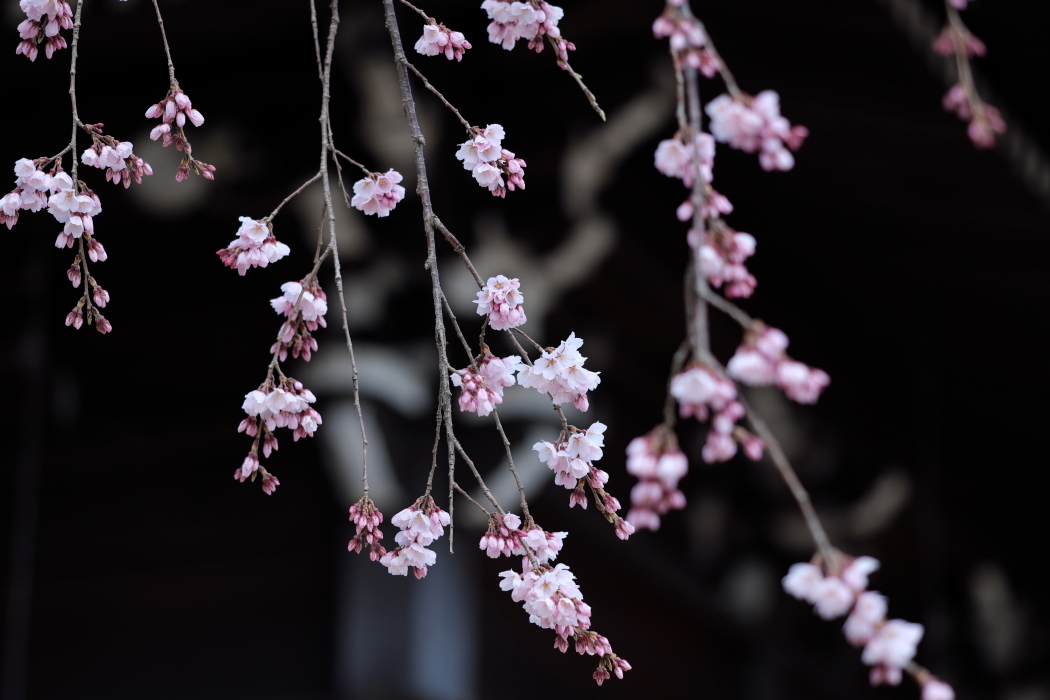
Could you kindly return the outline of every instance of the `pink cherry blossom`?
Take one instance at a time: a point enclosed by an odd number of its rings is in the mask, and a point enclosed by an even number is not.
[[[399,184],[403,179],[402,175],[391,168],[385,173],[375,173],[356,182],[353,187],[355,195],[351,200],[351,205],[367,215],[375,215],[380,218],[386,217],[405,196],[405,188]]]
[[[505,197],[506,190],[525,189],[524,179],[525,160],[515,157],[514,153],[501,147],[505,132],[500,124],[490,124],[483,130],[478,130],[477,135],[460,145],[456,155],[457,159],[463,161],[464,168],[470,172],[480,185],[487,188],[494,196]]]
[[[445,527],[450,523],[449,515],[434,504],[433,499],[428,495],[419,499],[412,505],[393,516],[390,522],[400,529],[395,538],[398,544],[397,548],[380,556],[380,562],[393,575],[406,575],[411,568],[416,578],[424,578],[428,568],[436,562],[436,553],[426,547],[443,535]]]
[[[294,359],[302,355],[304,360],[310,361],[312,354],[319,347],[312,334],[320,327],[326,327],[324,316],[327,311],[327,303],[324,291],[315,279],[304,287],[302,282],[285,282],[281,288],[283,295],[270,300],[271,305],[278,314],[286,316],[288,320],[282,325],[279,339],[271,346],[270,353],[277,352],[280,360],[284,361],[290,351]]]
[[[745,261],[755,253],[756,245],[755,238],[749,234],[735,231],[719,219],[712,219],[700,250],[700,270],[711,286],[718,288],[725,287],[725,296],[729,298],[745,298],[750,297],[757,285],[757,281],[744,265]],[[698,241],[694,231],[690,230],[688,237],[689,246],[695,248]]]
[[[503,388],[515,385],[515,373],[520,369],[521,359],[517,355],[500,358],[491,354],[484,345],[482,355],[476,360],[477,370],[471,367],[455,371],[450,375],[453,385],[462,389],[458,402],[461,412],[476,412],[480,416],[487,416],[503,401]]]
[[[787,336],[779,329],[760,325],[755,329],[749,330],[743,342],[727,365],[727,373],[733,378],[751,386],[763,386],[774,384],[783,390],[788,397],[800,403],[807,404],[816,403],[821,393],[830,384],[830,377],[822,370],[811,368],[804,364],[791,359],[785,352],[788,345]]]
[[[204,117],[197,109],[193,108],[190,98],[180,89],[177,83],[171,86],[168,93],[163,100],[149,107],[145,113],[147,119],[161,118],[162,122],[151,130],[150,140],[161,140],[164,147],[174,144],[177,150],[185,153],[176,176],[176,181],[186,180],[191,173],[198,174],[208,179],[214,179],[215,167],[192,157],[192,147],[185,134],[184,128],[187,121],[199,128],[204,122]]]
[[[85,165],[105,170],[107,180],[117,184],[122,184],[128,189],[133,179],[138,184],[142,184],[142,177],[153,174],[150,165],[133,153],[133,145],[129,142],[122,142],[107,136],[95,136],[91,147],[85,150],[81,155],[81,162]]]
[[[237,233],[238,238],[231,242],[228,247],[217,251],[224,265],[238,270],[239,274],[243,276],[249,268],[266,266],[281,259],[291,253],[288,246],[276,240],[272,233],[272,226],[267,219],[255,220],[248,217],[238,217],[242,224]]]
[[[571,333],[569,337],[555,348],[548,348],[532,366],[522,367],[518,373],[518,381],[522,386],[534,388],[541,392],[551,395],[553,403],[558,405],[571,402],[580,410],[586,411],[589,406],[587,392],[595,389],[600,382],[599,373],[585,369],[583,365],[586,359],[578,352],[584,341]]]
[[[866,645],[862,653],[862,661],[869,665],[878,665],[898,670],[904,667],[914,658],[917,646],[923,635],[924,629],[921,624],[908,622],[904,620],[896,619],[890,620],[880,627],[877,633]]]
[[[28,18],[18,25],[18,30],[22,40],[16,48],[16,54],[22,54],[34,62],[38,54],[38,44],[44,43],[46,56],[50,59],[55,51],[68,47],[65,38],[59,33],[61,29],[71,29],[73,25],[72,9],[65,0],[21,0],[19,5]]]
[[[936,678],[932,678],[923,683],[921,700],[955,700],[955,694],[953,688],[948,684]]]
[[[671,139],[661,141],[655,153],[654,162],[656,169],[665,175],[681,179],[687,188],[692,188],[696,172],[696,159],[699,152],[699,164],[701,179],[705,184],[711,183],[713,176],[713,163],[715,152],[715,140],[710,134],[701,133],[694,143],[680,134]]]
[[[688,461],[679,448],[673,432],[663,426],[659,426],[647,435],[635,438],[628,444],[626,467],[628,472],[640,480],[632,489],[631,494],[632,509],[627,513],[627,521],[635,528],[658,530],[660,525],[660,517],[673,509],[683,509],[686,502],[684,494],[678,489],[678,482],[688,473]]]
[[[737,99],[727,94],[720,95],[706,105],[705,110],[711,119],[711,132],[716,140],[749,153],[760,152],[760,166],[766,170],[790,170],[794,165],[794,159],[789,150],[797,150],[808,134],[808,130],[801,126],[792,126],[780,113],[779,96],[775,91],[761,91],[757,96]]]
[[[509,279],[502,275],[489,278],[486,285],[477,294],[477,299],[474,303],[478,304],[477,313],[483,316],[488,316],[489,325],[495,330],[501,331],[520,326],[527,320],[522,306],[523,302],[523,296],[519,290],[520,284],[519,279]]]
[[[460,61],[466,49],[470,49],[471,45],[460,32],[452,31],[432,20],[429,24],[425,25],[422,36],[416,43],[414,47],[417,52],[426,56],[435,56],[443,54],[450,60]]]
[[[527,40],[528,48],[540,53],[544,47],[544,36],[548,37],[554,42],[558,56],[561,61],[567,61],[567,52],[575,49],[574,45],[562,38],[558,24],[564,14],[562,8],[553,6],[542,0],[529,0],[525,2],[506,2],[499,0],[486,0],[482,4],[492,22],[488,25],[489,42],[501,45],[506,50],[512,50],[518,40]]]
[[[383,535],[378,527],[383,521],[383,516],[370,499],[363,497],[349,511],[350,520],[355,524],[357,534],[349,541],[348,550],[355,553],[360,553],[366,546],[369,550],[369,558],[373,561],[380,561],[387,553],[381,542]]]

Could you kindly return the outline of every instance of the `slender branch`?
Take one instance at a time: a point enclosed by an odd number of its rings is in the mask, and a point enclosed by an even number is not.
[[[436,415],[435,437],[432,452],[432,465],[428,476],[426,489],[424,494],[424,498],[430,494],[433,483],[433,477],[436,470],[437,460],[437,451],[439,446],[442,423],[442,414],[439,406]]]
[[[546,350],[536,341],[519,328],[514,328],[513,330],[527,340],[536,349],[541,353]]]
[[[707,51],[714,60],[730,94],[735,100],[746,101],[747,96],[739,87],[733,75],[726,64],[722,59],[704,25],[692,12],[689,4],[685,3],[680,9],[683,16],[694,22],[704,38]]]
[[[399,64],[405,66],[415,74],[423,83],[426,88],[440,99],[442,103],[454,113],[460,122],[466,129],[471,138],[477,134],[476,130],[444,96],[404,57],[402,48],[402,55],[398,60]]]
[[[703,295],[704,300],[730,317],[746,330],[752,328],[756,321],[741,309],[721,295],[713,291],[706,283],[700,293]]]
[[[324,81],[323,68],[320,50],[318,25],[317,18],[316,8],[314,0],[310,0],[311,22],[318,74],[319,80],[323,83]]]
[[[837,559],[836,551],[832,545],[813,506],[809,495],[791,465],[779,442],[764,420],[754,409],[743,395],[738,393],[738,398],[746,410],[748,419],[758,437],[764,441],[774,464],[798,505],[801,511],[812,538],[830,571],[834,573]]]
[[[69,93],[71,101],[72,117],[72,134],[69,148],[72,152],[72,159],[71,176],[73,181],[74,189],[77,189],[77,175],[78,159],[76,151],[78,127],[83,127],[78,115],[76,96],[76,64],[78,56],[78,49],[82,10],[86,0],[79,0],[75,14],[71,45],[70,82]]]
[[[175,77],[175,71],[167,38],[163,19],[159,7],[158,0],[153,0],[153,4],[156,12],[158,24],[160,29],[166,56],[170,82],[172,87],[177,86],[177,81]]]
[[[458,492],[470,502],[480,509],[486,516],[490,516],[492,514],[475,500],[457,483],[452,481],[450,491],[454,490]]]
[[[450,317],[456,334],[460,340],[472,369],[478,373],[478,367],[476,363],[472,349],[465,338],[463,334],[456,318],[442,290],[441,297],[445,311]]]
[[[452,424],[451,391],[449,384],[450,369],[446,353],[447,343],[441,299],[442,295],[438,269],[434,228],[435,217],[432,204],[423,149],[425,142],[419,123],[408,74],[408,64],[403,47],[392,0],[383,0],[386,26],[390,35],[398,74],[403,110],[408,121],[414,147],[414,157],[417,174],[417,191],[422,202],[427,251],[426,269],[430,271],[435,321],[435,341],[438,358],[439,390],[439,405],[446,431],[446,438],[449,444],[449,482],[454,481],[455,454],[452,449],[454,445],[481,485],[490,501],[499,509],[498,504],[488,491],[480,475],[456,438]]]
[[[693,309],[691,333],[695,353],[708,352],[710,345],[706,301],[708,286],[706,279],[701,271],[701,251],[705,238],[705,224],[702,211],[706,196],[701,171],[700,159],[698,155],[694,159],[693,196],[694,210],[692,223],[696,242],[693,252],[694,284],[698,298]],[[685,71],[689,117],[694,150],[698,149],[698,141],[701,130],[702,113],[696,68],[687,67]]]
[[[351,158],[342,152],[337,149],[333,147],[333,153],[338,156],[341,157],[350,163],[362,170],[366,176],[371,176],[373,173],[369,170],[362,164]]]
[[[464,246],[445,226],[435,214],[432,219],[433,224],[444,236],[448,242],[452,245],[454,250],[460,257],[480,288],[484,287],[485,283],[483,279],[479,274],[468,257]]]
[[[507,437],[500,420],[496,409],[494,408],[492,412],[493,417],[504,446],[508,462],[508,466],[510,471],[513,476],[519,492],[520,502],[523,514],[527,519],[531,519],[524,488],[514,465],[510,441]]]
[[[318,172],[289,195],[266,217],[261,221],[270,222],[288,202],[298,195],[307,187],[314,182],[322,178],[321,172]]]
[[[487,499],[492,503],[496,511],[502,514],[504,511],[489,490],[482,477],[473,462],[466,453],[458,439],[453,436],[452,441],[456,451],[468,466],[482,490]]]
[[[351,362],[354,403],[358,416],[362,439],[362,479],[364,496],[367,500],[369,492],[367,456],[368,450],[368,442],[360,400],[359,377],[348,321],[336,232],[335,214],[332,202],[331,189],[328,167],[328,153],[333,147],[330,140],[330,76],[336,36],[339,21],[338,0],[331,0],[331,18],[323,70],[321,75],[322,85],[321,134],[320,171],[323,185],[324,202],[327,211],[329,226],[329,242],[328,249],[332,254],[337,291],[339,297],[344,335]]]
[[[314,256],[314,263],[316,267],[320,261],[321,255],[324,223],[327,216],[327,204],[322,208],[322,213],[318,228],[318,232],[317,243]]]
[[[414,5],[406,0],[400,0],[403,4],[416,12],[422,16],[426,20],[430,23],[436,23],[436,20],[427,15],[424,11]]]
[[[582,79],[582,75],[576,72],[567,61],[559,57],[557,61],[559,67],[566,71],[575,81],[584,93],[593,109],[599,116],[603,122],[606,121],[606,115],[597,102],[596,97],[585,84]],[[548,34],[547,37],[549,43],[556,56],[558,55],[558,48],[557,41]]]

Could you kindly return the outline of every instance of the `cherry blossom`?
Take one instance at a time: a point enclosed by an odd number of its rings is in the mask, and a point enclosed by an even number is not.
[[[894,685],[899,684],[900,670],[914,658],[918,645],[924,633],[924,627],[920,624],[898,619],[888,621],[881,625],[873,638],[865,645],[861,658],[864,663],[874,667],[871,673],[872,685],[883,683]]]
[[[373,561],[378,561],[387,553],[381,542],[383,535],[378,527],[383,521],[383,515],[368,497],[362,497],[349,511],[350,520],[355,523],[356,533],[348,545],[348,550],[355,553],[360,553],[365,546],[369,549],[369,558]]]
[[[778,329],[762,325],[757,329],[748,331],[743,342],[727,365],[728,375],[750,386],[763,386],[774,384],[783,390],[788,397],[800,403],[807,404],[816,403],[822,391],[830,382],[830,377],[822,370],[811,368],[788,357],[785,352],[788,345],[788,337]]]
[[[490,124],[483,130],[478,129],[477,135],[460,145],[456,155],[457,159],[463,161],[464,168],[471,172],[478,183],[489,190],[494,196],[505,197],[506,190],[525,189],[523,177],[526,164],[524,160],[515,157],[514,153],[501,147],[505,132],[500,124]]]
[[[923,684],[922,691],[922,700],[955,700],[955,695],[954,691],[950,685],[936,678],[931,678]]]
[[[475,412],[480,416],[487,416],[503,401],[503,388],[515,385],[515,374],[521,366],[521,358],[516,355],[500,358],[493,355],[486,346],[482,346],[482,354],[476,361],[477,371],[473,367],[457,370],[450,375],[453,385],[462,389],[458,402],[461,412]]]
[[[443,53],[450,60],[460,61],[466,49],[470,49],[471,45],[460,32],[452,31],[432,20],[429,24],[425,25],[422,36],[416,43],[414,47],[417,52],[426,56],[436,56]]]
[[[156,141],[160,138],[164,147],[174,144],[177,150],[184,153],[175,181],[184,181],[192,172],[211,180],[216,167],[192,158],[192,147],[185,134],[184,128],[187,121],[199,128],[204,122],[204,117],[197,109],[193,108],[191,99],[174,83],[164,99],[148,108],[144,115],[148,119],[162,118],[162,122],[151,130],[150,139]]]
[[[952,87],[944,97],[942,103],[945,110],[956,113],[959,118],[970,123],[968,129],[968,135],[977,148],[992,148],[995,144],[995,135],[1005,133],[1006,125],[997,108],[983,102],[972,90],[968,90],[966,85],[960,83]]]
[[[395,538],[399,546],[381,556],[380,562],[393,575],[407,575],[410,567],[418,580],[427,575],[427,568],[436,562],[436,553],[426,547],[444,535],[444,527],[450,524],[450,516],[434,504],[433,499],[428,495],[419,499],[412,505],[393,516],[390,522],[400,529]]]
[[[133,154],[133,144],[129,142],[122,142],[107,136],[96,136],[93,140],[93,145],[81,154],[81,162],[85,165],[106,170],[106,180],[118,184],[123,183],[126,188],[130,187],[133,178],[137,185],[142,183],[142,177],[152,175],[152,167],[142,159]]]
[[[512,50],[519,39],[528,41],[528,48],[534,50],[538,53],[543,51],[543,37],[547,36],[554,41],[558,58],[562,61],[567,61],[567,52],[575,50],[575,46],[563,38],[557,25],[564,15],[562,8],[550,5],[543,0],[529,0],[525,2],[504,2],[500,0],[486,0],[481,5],[492,21],[488,26],[489,42],[501,45],[506,50]]]
[[[966,56],[984,56],[986,52],[986,46],[982,41],[963,27],[961,31],[949,24],[944,27],[942,31],[934,41],[933,46],[936,52],[943,56],[952,56],[960,47]]]
[[[238,432],[244,432],[254,439],[251,449],[240,468],[235,471],[234,478],[242,482],[261,476],[263,491],[270,496],[279,484],[277,478],[261,467],[258,454],[261,448],[264,457],[269,457],[272,452],[278,449],[278,442],[274,432],[279,426],[293,431],[293,441],[306,437],[311,437],[322,422],[321,415],[309,405],[316,401],[316,397],[297,380],[281,375],[276,382],[269,378],[258,389],[247,393],[241,407],[249,417],[242,420],[238,427]]]
[[[34,62],[38,54],[38,45],[44,42],[46,55],[49,60],[55,51],[68,47],[65,39],[60,33],[60,29],[73,29],[73,14],[70,5],[64,0],[20,0],[20,7],[27,17],[17,28],[22,40],[16,48],[16,54],[22,54]]]
[[[599,373],[585,369],[583,365],[586,359],[578,352],[584,341],[571,333],[569,337],[555,348],[547,348],[533,366],[522,367],[518,373],[518,381],[522,386],[535,388],[541,392],[551,395],[553,403],[557,405],[570,402],[581,411],[586,411],[590,405],[586,393],[595,389],[600,382]]]
[[[391,168],[385,173],[375,173],[356,182],[353,187],[355,195],[351,200],[351,205],[367,215],[376,215],[380,218],[386,217],[405,196],[405,188],[399,184],[403,179],[402,175]]]
[[[237,233],[238,238],[231,242],[228,247],[217,251],[224,265],[238,270],[239,274],[243,276],[249,268],[266,266],[281,259],[291,253],[288,246],[276,240],[272,233],[272,226],[267,219],[255,220],[248,217],[239,217],[241,225]]]
[[[479,542],[479,546],[491,559],[501,556],[526,556],[526,546],[539,563],[545,563],[556,558],[563,546],[563,541],[568,532],[547,532],[531,521],[523,529],[520,517],[512,513],[503,514],[493,513],[489,517],[488,529]]]
[[[712,463],[730,460],[737,452],[738,444],[743,446],[748,457],[754,460],[760,459],[765,446],[761,440],[735,423],[746,415],[744,408],[737,399],[736,387],[733,382],[712,369],[697,363],[673,377],[670,384],[670,393],[679,402],[679,413],[682,418],[694,417],[701,422],[710,419],[711,424],[701,456],[705,462]],[[649,486],[651,495],[657,494]]]
[[[523,301],[523,296],[519,290],[520,284],[518,278],[510,279],[502,275],[489,278],[486,285],[477,294],[478,299],[473,302],[478,304],[477,313],[483,316],[487,315],[489,324],[494,330],[501,331],[520,326],[527,321],[522,305]]]
[[[673,509],[679,510],[685,507],[686,501],[684,494],[678,489],[678,482],[688,473],[688,461],[679,448],[673,431],[662,424],[646,435],[635,438],[628,444],[626,467],[628,473],[638,478],[639,482],[631,489],[631,508],[626,519],[636,528],[642,528],[655,531],[659,529],[661,516]]]
[[[305,361],[310,361],[312,352],[317,350],[318,346],[312,334],[319,327],[326,327],[324,316],[327,311],[327,303],[324,291],[315,279],[304,287],[303,282],[286,282],[281,286],[282,296],[270,300],[270,304],[278,314],[286,316],[288,320],[282,325],[279,339],[271,346],[270,353],[278,352],[281,362],[285,360],[290,350],[293,357],[297,358],[301,355]]]
[[[599,685],[613,674],[622,679],[623,673],[631,668],[630,664],[614,654],[608,639],[590,630],[592,612],[590,606],[584,603],[582,594],[567,564],[558,564],[553,567],[541,564],[539,568],[533,568],[529,558],[524,557],[522,575],[513,570],[501,572],[500,589],[511,593],[512,601],[521,602],[531,622],[545,629],[553,629],[556,635],[555,647],[564,653],[568,648],[568,640],[572,636],[577,653],[600,656],[599,667],[592,676]]]
[[[794,165],[794,159],[788,149],[797,150],[808,134],[808,130],[801,126],[792,126],[780,113],[779,97],[776,92],[766,90],[753,97],[745,96],[739,99],[723,94],[708,103],[705,110],[711,119],[711,132],[716,140],[749,153],[760,151],[760,165],[765,170],[790,170]]]
[[[754,237],[750,234],[735,231],[719,219],[713,219],[700,250],[700,271],[711,285],[716,288],[725,287],[725,296],[729,298],[749,298],[757,285],[757,281],[743,263],[754,254],[757,245]],[[696,231],[690,230],[688,238],[689,245],[695,248],[697,243]]]
[[[657,170],[667,176],[681,179],[687,188],[692,188],[696,171],[696,158],[698,152],[701,180],[708,185],[713,179],[713,163],[715,152],[715,140],[710,134],[701,133],[695,142],[679,133],[674,138],[664,140],[659,143],[654,156],[654,164]]]

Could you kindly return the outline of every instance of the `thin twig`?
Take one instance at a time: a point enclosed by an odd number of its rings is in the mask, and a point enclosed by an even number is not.
[[[322,177],[321,172],[318,172],[289,195],[266,217],[261,221],[269,223],[285,205],[304,190],[308,186]]]
[[[159,7],[158,0],[153,0],[153,4],[156,12],[158,24],[160,29],[166,56],[170,83],[173,88],[177,86],[177,81],[175,77],[175,70],[166,34],[164,22]]]
[[[832,545],[814,508],[808,493],[793,469],[779,442],[764,420],[754,409],[743,395],[738,393],[738,399],[746,409],[748,419],[757,436],[764,441],[774,464],[798,505],[802,513],[813,540],[831,573],[835,573],[837,559],[836,551]]]
[[[319,80],[323,83],[324,79],[322,62],[320,50],[318,26],[316,8],[314,0],[310,0],[311,20],[312,29]]]
[[[314,261],[315,267],[319,262],[321,255],[324,223],[327,215],[327,205],[323,205],[322,213],[318,228],[318,232],[317,243],[314,256]]]
[[[487,517],[491,515],[491,513],[475,500],[457,483],[452,481],[450,491],[454,489],[467,499],[470,502],[480,509]]]
[[[367,177],[373,175],[373,172],[369,170],[362,164],[351,158],[342,152],[337,149],[333,147],[333,151],[337,156],[341,157],[350,163],[362,170]]]
[[[430,23],[436,23],[436,20],[427,15],[424,11],[414,5],[406,0],[400,0],[403,4],[413,10],[419,14]]]
[[[756,321],[745,312],[727,299],[711,289],[709,285],[704,285],[704,288],[700,291],[705,301],[731,317],[735,321],[746,330],[751,329]]]
[[[514,465],[511,444],[505,433],[496,409],[494,407],[492,414],[499,433],[501,437],[508,461],[508,466],[518,488],[523,515],[528,519],[531,519],[524,488]]]
[[[693,188],[693,199],[694,209],[692,225],[696,240],[696,244],[693,250],[694,283],[698,298],[694,306],[690,332],[695,352],[699,353],[709,351],[710,345],[706,303],[708,283],[701,271],[701,250],[705,240],[705,224],[702,211],[706,196],[701,170],[700,157],[694,159]],[[698,141],[701,130],[702,111],[696,69],[688,66],[685,70],[689,118],[694,149],[699,149]]]
[[[452,245],[455,252],[459,255],[480,288],[484,287],[485,283],[473,265],[466,253],[466,250],[462,243],[449,231],[435,214],[432,218],[432,223],[444,236],[448,242]]]
[[[466,129],[471,138],[476,135],[477,131],[461,114],[419,71],[403,56],[398,59],[399,64],[403,65],[412,71],[423,83],[426,88],[440,99],[442,103],[454,113],[460,122]]]
[[[322,87],[320,173],[322,177],[324,200],[328,215],[330,236],[328,248],[332,254],[336,284],[340,302],[342,325],[351,363],[354,403],[358,416],[362,439],[362,478],[364,498],[368,498],[369,493],[367,455],[368,443],[360,399],[359,376],[348,321],[336,232],[335,212],[332,204],[331,189],[328,167],[328,154],[333,147],[330,140],[330,80],[332,61],[335,45],[335,39],[339,21],[338,0],[331,0],[331,19],[324,62],[324,68],[321,75]]]
[[[604,112],[600,107],[594,95],[582,80],[582,76],[573,69],[567,60],[563,60],[559,57],[557,61],[559,67],[566,71],[577,83],[587,98],[594,111],[599,115],[603,122],[607,120]],[[547,37],[550,45],[556,56],[558,55],[558,51],[557,42],[548,35]]]
[[[477,373],[478,369],[472,349],[469,345],[462,332],[457,319],[450,306],[442,290],[441,297],[445,311],[449,316],[452,322],[456,334],[460,340],[472,369]]]

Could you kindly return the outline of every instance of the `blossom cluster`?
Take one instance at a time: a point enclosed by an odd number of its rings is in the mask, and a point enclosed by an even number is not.
[[[46,55],[49,60],[55,51],[68,47],[65,38],[61,35],[60,30],[73,28],[73,14],[70,5],[64,0],[20,0],[20,7],[27,17],[17,28],[22,40],[16,48],[16,55],[22,54],[34,62],[38,55],[38,45],[44,42]]]
[[[417,52],[426,56],[436,56],[442,54],[449,60],[461,61],[462,57],[466,50],[472,48],[470,44],[462,33],[457,31],[452,31],[432,20],[429,24],[425,25],[422,36],[416,43],[414,47]]]
[[[436,562],[436,553],[426,547],[444,534],[444,527],[450,524],[450,515],[435,505],[433,500],[429,495],[418,499],[416,503],[394,515],[390,522],[398,527],[399,531],[395,537],[399,547],[381,556],[380,562],[393,575],[406,575],[411,567],[417,579],[425,577],[429,566]]]
[[[563,546],[563,541],[568,532],[546,532],[530,520],[523,530],[520,517],[512,513],[502,514],[493,512],[489,517],[488,529],[479,542],[479,547],[491,558],[502,556],[526,556],[526,546],[539,562],[544,563],[555,559]]]
[[[519,291],[520,285],[519,279],[509,279],[502,275],[489,278],[486,284],[477,294],[477,300],[473,301],[478,305],[477,314],[488,317],[489,326],[495,330],[500,331],[518,327],[527,321],[522,305],[523,301],[523,294]]]
[[[712,219],[700,250],[699,270],[711,286],[718,288],[725,287],[725,296],[729,298],[746,298],[751,296],[758,282],[743,263],[755,253],[757,242],[751,234],[735,231],[719,219]],[[690,245],[695,248],[697,237],[691,229],[688,239]]]
[[[714,77],[719,69],[719,63],[706,47],[707,41],[703,31],[694,19],[682,16],[672,4],[653,22],[652,29],[655,38],[669,38],[670,47],[674,54],[688,66],[699,70],[707,77]]]
[[[383,522],[383,516],[370,499],[363,497],[349,511],[349,518],[355,524],[356,530],[355,536],[351,539],[348,545],[348,551],[360,553],[363,547],[369,547],[369,556],[372,561],[378,561],[387,553],[381,542],[383,535],[377,526]]]
[[[312,334],[319,327],[326,327],[324,316],[327,311],[326,295],[318,282],[314,279],[304,286],[305,279],[300,282],[288,281],[281,286],[282,296],[269,300],[276,313],[288,317],[281,328],[279,339],[271,347],[270,352],[279,354],[280,361],[284,361],[290,350],[293,357],[298,358],[301,354],[304,360],[309,361],[313,351],[317,351],[318,345]]]
[[[144,115],[148,119],[162,118],[162,122],[151,130],[150,139],[155,141],[161,139],[164,147],[174,144],[177,150],[184,153],[175,181],[182,181],[188,178],[191,173],[198,174],[208,179],[214,179],[215,166],[192,158],[192,147],[185,134],[184,127],[187,121],[197,127],[201,126],[205,121],[203,115],[192,106],[192,101],[175,83],[170,88],[168,93],[164,99],[148,108]]]
[[[945,110],[955,113],[962,121],[969,121],[967,133],[974,145],[980,148],[994,148],[996,134],[1006,133],[1006,125],[997,108],[982,101],[972,88],[968,89],[962,82],[951,87],[944,97],[942,103]]]
[[[576,651],[581,654],[596,655],[600,657],[599,665],[592,677],[600,685],[613,674],[622,679],[623,673],[631,668],[629,662],[615,655],[607,638],[590,630],[592,609],[582,600],[582,594],[568,566],[561,564],[551,567],[544,565],[534,569],[527,556],[523,561],[523,574],[510,570],[501,573],[500,589],[511,592],[512,600],[523,603],[523,607],[529,614],[529,621],[545,629],[552,629],[556,632],[555,647],[564,653],[568,648],[568,638],[573,636]]]
[[[596,421],[586,430],[580,430],[574,426],[568,426],[569,434],[566,440],[553,443],[541,440],[533,445],[539,459],[555,472],[555,483],[573,491],[570,495],[570,508],[577,505],[585,509],[588,503],[585,487],[589,487],[594,495],[596,506],[609,523],[613,525],[617,536],[626,541],[635,529],[632,524],[618,515],[621,505],[618,499],[603,489],[609,479],[608,473],[594,466],[593,462],[602,459],[606,426]]]
[[[125,188],[129,188],[133,178],[137,185],[142,183],[142,177],[152,175],[152,169],[149,164],[133,153],[133,144],[129,142],[122,142],[107,136],[95,136],[91,147],[85,150],[81,155],[81,163],[88,166],[106,170],[106,180],[116,184],[123,184]]]
[[[626,467],[628,473],[638,478],[639,482],[631,489],[631,508],[626,518],[634,527],[657,531],[660,526],[660,518],[672,509],[679,510],[685,508],[686,500],[684,494],[678,489],[678,483],[688,472],[688,461],[679,448],[674,432],[662,425],[645,435],[635,438],[628,444]]]
[[[674,138],[661,141],[658,145],[654,159],[655,168],[666,176],[681,179],[687,188],[692,188],[697,168],[696,158],[699,154],[699,168],[701,180],[707,185],[713,181],[713,163],[715,152],[715,141],[713,135],[702,133],[694,140],[677,133]]]
[[[746,415],[743,406],[737,399],[736,388],[732,381],[713,370],[698,364],[672,377],[669,393],[678,401],[680,414],[683,418],[693,416],[699,421],[712,420],[701,456],[708,464],[731,459],[737,452],[738,442],[746,454],[752,460],[760,459],[764,449],[764,442],[735,423]]]
[[[268,219],[254,220],[248,217],[239,217],[241,225],[237,233],[238,238],[231,242],[228,247],[216,252],[225,266],[237,269],[242,277],[250,267],[264,267],[283,258],[291,252],[287,245],[276,240],[272,232],[272,226]]]
[[[493,355],[484,345],[481,356],[475,362],[477,369],[470,367],[455,371],[450,375],[453,385],[462,389],[458,402],[461,411],[474,412],[481,416],[488,416],[503,400],[503,388],[515,384],[515,374],[521,367],[521,358],[516,355],[500,358]]]
[[[523,366],[518,373],[518,383],[525,387],[535,388],[541,392],[551,395],[553,403],[557,405],[571,402],[579,410],[586,411],[589,406],[587,392],[595,389],[600,382],[599,373],[585,369],[583,365],[586,359],[578,352],[584,341],[571,332],[569,337],[555,348],[547,348],[532,366]]]
[[[278,443],[274,432],[279,426],[293,430],[293,440],[312,436],[322,421],[320,414],[309,405],[317,401],[313,393],[296,380],[282,375],[276,383],[269,378],[257,389],[246,394],[241,408],[249,415],[238,425],[238,432],[244,432],[255,439],[248,455],[240,468],[235,471],[234,477],[243,483],[247,479],[255,480],[256,476],[261,476],[263,491],[271,495],[279,484],[276,477],[261,467],[258,454],[261,446],[264,457],[269,457],[272,451],[278,449]]]
[[[562,38],[558,23],[564,15],[563,9],[549,4],[543,0],[527,0],[523,2],[506,2],[499,0],[485,0],[481,5],[492,21],[488,26],[489,42],[501,45],[506,50],[512,50],[519,39],[528,40],[528,47],[538,53],[543,51],[543,36],[549,37],[554,43],[560,61],[567,61],[567,52],[575,49],[574,45]]]
[[[761,326],[759,330],[753,330],[745,334],[745,339],[727,365],[727,372],[729,376],[751,386],[775,385],[782,389],[788,397],[800,404],[815,404],[821,393],[830,383],[830,377],[822,370],[812,368],[787,356],[785,352],[789,342],[786,334],[776,328]]]
[[[898,619],[886,620],[887,599],[879,593],[867,591],[869,575],[879,568],[879,562],[871,557],[862,556],[848,560],[837,575],[825,575],[819,566],[811,563],[795,563],[781,582],[786,592],[796,598],[813,604],[818,615],[827,621],[849,614],[843,629],[846,639],[854,646],[863,648],[861,660],[871,667],[870,680],[872,685],[886,684],[898,685],[902,677],[902,671],[913,659],[924,632],[923,625]],[[954,700],[954,693],[949,685],[929,675],[923,682],[923,700]]]
[[[405,188],[399,184],[403,179],[402,175],[391,168],[385,173],[375,173],[356,182],[353,187],[354,194],[350,204],[367,215],[375,215],[380,218],[386,217],[405,196]]]
[[[768,171],[775,170],[788,171],[794,166],[794,158],[788,149],[797,151],[808,134],[808,130],[802,126],[792,126],[788,120],[780,115],[779,96],[775,91],[766,90],[753,97],[745,96],[740,100],[724,93],[707,104],[705,109],[711,120],[711,132],[716,140],[749,153],[759,151],[759,161],[762,168]]]
[[[490,124],[483,130],[479,129],[477,135],[460,145],[456,155],[457,159],[463,161],[464,168],[469,171],[480,185],[487,188],[494,196],[505,197],[507,190],[513,191],[517,188],[525,189],[524,176],[525,161],[500,145],[506,133],[500,124]]]

